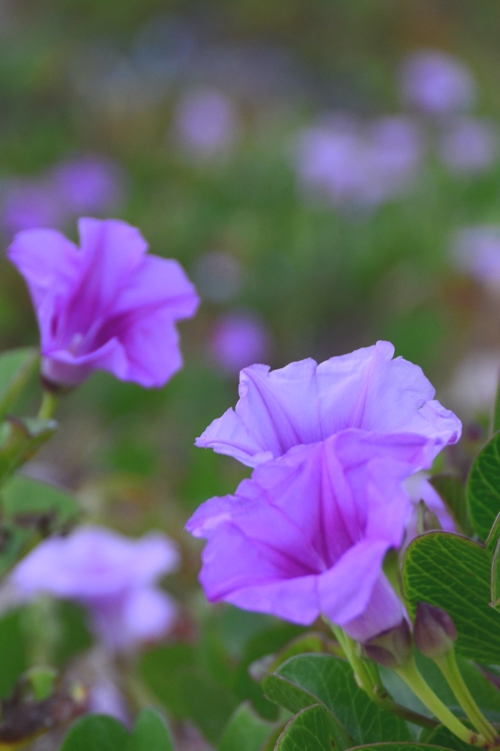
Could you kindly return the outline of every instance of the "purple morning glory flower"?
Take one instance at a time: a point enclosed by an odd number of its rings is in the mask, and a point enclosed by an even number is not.
[[[227,454],[252,467],[283,455],[295,446],[323,441],[338,432],[350,428],[387,433],[416,433],[431,441],[436,455],[446,444],[457,442],[461,434],[461,424],[458,418],[434,399],[435,390],[419,367],[399,357],[393,359],[394,347],[389,342],[379,341],[376,345],[358,350],[346,355],[332,358],[318,365],[313,359],[306,359],[273,371],[267,365],[256,365],[243,369],[240,375],[239,400],[235,409],[229,409],[222,417],[215,420],[196,441],[196,446],[213,448],[218,453]]]
[[[242,313],[233,313],[221,317],[216,323],[210,340],[210,352],[215,362],[227,373],[236,375],[244,366],[265,359],[269,353],[270,347],[270,337],[262,322],[256,316]]]
[[[417,435],[387,435],[348,428],[319,443],[293,448],[280,458],[257,467],[250,478],[240,484],[235,495],[211,499],[198,508],[186,527],[194,536],[207,538],[200,580],[210,602],[224,600],[242,608],[267,613],[304,625],[311,624],[321,613],[356,639],[364,642],[384,630],[398,625],[404,616],[402,606],[382,571],[383,558],[390,547],[399,547],[413,506],[401,484],[406,478],[432,461],[433,447],[426,437]],[[301,403],[304,412],[315,410],[310,401]]]
[[[159,577],[174,570],[178,563],[178,554],[172,542],[161,533],[151,533],[138,540],[129,539],[110,530],[96,527],[81,527],[66,538],[50,538],[42,542],[17,565],[10,576],[18,592],[28,599],[42,593],[76,601],[88,610],[94,631],[107,648],[114,650],[126,649],[142,642],[161,638],[171,626],[176,614],[176,605],[170,597],[154,585]]]
[[[469,117],[461,117],[451,122],[441,137],[439,145],[439,155],[448,168],[454,172],[461,173],[476,173],[484,171],[491,167],[498,155],[498,131],[492,123],[484,119]]]
[[[108,370],[120,379],[134,381],[146,387],[161,387],[182,365],[175,322],[193,315],[198,305],[198,299],[194,288],[177,262],[146,254],[147,244],[138,230],[119,220],[99,220],[86,218],[79,220],[81,250],[57,231],[40,229],[18,233],[8,251],[8,256],[26,279],[37,315],[41,334],[42,374],[49,383],[69,387],[77,385],[96,369]]]
[[[454,114],[468,109],[473,105],[476,95],[476,89],[474,80],[468,68],[459,60],[453,56],[438,50],[428,50],[414,53],[405,60],[400,73],[400,82],[402,97],[407,103],[428,114],[438,116]]]

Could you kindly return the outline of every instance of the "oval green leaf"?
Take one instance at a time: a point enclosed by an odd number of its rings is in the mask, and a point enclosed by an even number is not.
[[[415,539],[407,549],[403,569],[403,585],[410,613],[413,617],[417,602],[422,601],[443,609],[452,617],[458,632],[457,651],[465,657],[483,663],[500,664],[500,614],[490,607],[490,580],[492,559],[485,547],[467,538],[444,532],[430,532]]]
[[[344,730],[325,707],[320,705],[316,705],[303,710],[289,722],[278,739],[275,747],[275,751],[326,751],[337,749],[344,751],[352,745]]]
[[[60,751],[125,751],[129,740],[129,734],[125,727],[115,719],[106,715],[91,714],[77,720],[70,729],[63,742]]]
[[[481,540],[486,541],[497,516],[500,512],[500,433],[497,433],[478,454],[472,465],[467,482],[467,499],[472,525]]]
[[[248,702],[244,702],[233,714],[217,746],[217,751],[251,751],[260,751],[264,745],[274,733],[277,725],[266,721],[259,717]]]
[[[410,741],[411,737],[407,724],[401,719],[377,706],[355,682],[352,669],[347,662],[331,655],[309,654],[291,658],[277,669],[274,674],[264,679],[263,687],[268,698],[293,712],[319,703],[326,706],[356,744],[383,741],[387,739]]]
[[[128,741],[126,751],[174,751],[172,739],[165,720],[157,710],[148,708],[142,710],[137,718],[131,735]]]

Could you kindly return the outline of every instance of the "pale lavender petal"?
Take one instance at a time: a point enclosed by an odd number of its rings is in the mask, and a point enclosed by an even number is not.
[[[50,297],[52,301],[61,295],[66,296],[76,280],[80,265],[80,259],[77,247],[62,234],[52,229],[34,229],[24,231],[17,234],[7,252],[8,257],[26,279],[35,308],[41,305],[46,297]],[[39,252],[42,247],[44,252]]]
[[[404,425],[404,432],[413,433],[417,433],[435,441],[440,450],[444,444],[453,444],[458,442],[461,436],[462,430],[462,424],[458,417],[451,411],[446,409],[436,400],[430,400],[417,411]]]
[[[213,448],[217,452],[231,455],[251,467],[285,453],[293,446],[320,441],[341,430],[352,427],[384,432],[416,432],[440,440],[441,445],[458,440],[461,425],[456,417],[432,400],[435,390],[419,368],[400,357],[393,359],[394,349],[389,342],[378,342],[375,346],[358,350],[348,355],[333,358],[318,365],[311,359],[293,363],[280,370],[271,371],[265,365],[255,365],[243,370],[240,377],[240,399],[234,412],[230,410],[213,422],[196,442],[196,446]]]

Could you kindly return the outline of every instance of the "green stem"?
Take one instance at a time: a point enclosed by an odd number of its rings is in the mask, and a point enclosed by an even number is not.
[[[54,414],[57,403],[57,397],[51,391],[44,390],[42,400],[38,414],[38,418],[43,419],[50,419]]]
[[[404,666],[394,668],[395,673],[403,680],[426,707],[432,711],[439,721],[464,742],[473,745],[484,747],[490,746],[485,737],[467,728],[443,703],[434,693],[422,677],[417,668],[412,657]]]
[[[435,662],[443,674],[460,705],[470,720],[474,727],[490,742],[494,742],[498,738],[498,734],[495,729],[489,722],[478,707],[467,686],[459,669],[456,659],[454,650],[450,649],[446,654],[439,658],[435,658]]]
[[[394,701],[383,685],[376,664],[360,657],[357,650],[356,643],[339,627],[328,621],[328,624],[334,633],[342,648],[347,659],[354,671],[355,677],[359,685],[368,695],[370,699],[380,707],[418,726],[429,728],[434,728],[438,725],[436,721],[399,704]]]

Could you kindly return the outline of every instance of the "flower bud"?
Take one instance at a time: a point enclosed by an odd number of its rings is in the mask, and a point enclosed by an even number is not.
[[[412,641],[410,629],[407,621],[404,618],[399,625],[393,628],[382,632],[362,645],[363,650],[366,656],[381,665],[391,668],[400,667],[407,663],[411,656],[412,650]]]
[[[419,651],[424,655],[433,659],[439,658],[454,648],[454,643],[457,637],[457,630],[450,616],[442,609],[420,601],[417,605],[414,626],[414,635],[415,643]]]

